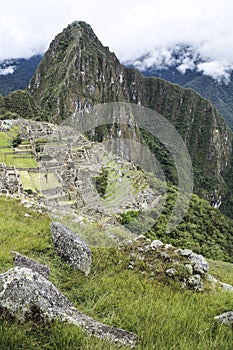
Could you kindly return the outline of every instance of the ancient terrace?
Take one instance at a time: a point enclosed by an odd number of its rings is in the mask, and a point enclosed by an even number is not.
[[[137,170],[134,164],[126,161],[106,150],[103,144],[91,142],[82,135],[65,126],[61,127],[48,123],[21,119],[19,120],[0,120],[0,172],[1,176],[0,187],[0,193],[23,198],[33,198],[49,207],[71,207],[79,211],[92,210],[118,211],[147,209],[158,198],[149,187],[142,172]],[[103,182],[104,176],[107,181]]]

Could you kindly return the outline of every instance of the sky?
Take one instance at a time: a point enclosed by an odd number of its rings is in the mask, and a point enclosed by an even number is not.
[[[233,4],[232,0],[132,0],[97,0],[8,0],[1,3],[0,16],[0,59],[28,57],[40,52],[45,52],[54,36],[69,24],[76,20],[82,20],[90,24],[101,42],[117,55],[121,61],[132,60],[146,52],[150,52],[150,64],[157,63],[159,53],[163,52],[165,59],[169,60],[170,50],[173,46],[184,43],[193,47],[195,52],[202,57],[204,61],[198,69],[210,75],[227,77],[229,70],[233,68]],[[187,58],[181,62],[180,70],[185,71],[186,67],[192,67],[192,63]]]

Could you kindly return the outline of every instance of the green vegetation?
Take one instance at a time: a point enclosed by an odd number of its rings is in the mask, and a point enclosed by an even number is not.
[[[45,118],[41,110],[29,92],[25,90],[17,90],[4,97],[1,97],[0,102],[0,119],[17,119],[21,117],[25,118],[38,119],[42,120]]]
[[[93,267],[90,275],[86,277],[79,272],[72,269],[56,257],[52,244],[49,227],[50,220],[47,216],[22,207],[19,203],[13,200],[0,197],[0,237],[1,241],[0,260],[0,271],[3,272],[12,267],[12,256],[8,253],[12,250],[16,250],[49,265],[51,269],[51,280],[74,304],[81,311],[103,322],[129,330],[137,334],[139,339],[136,350],[167,349],[191,350],[195,349],[228,350],[232,349],[232,329],[215,323],[213,319],[216,315],[232,308],[232,293],[207,291],[201,294],[182,289],[175,283],[168,285],[143,275],[138,272],[127,269],[129,258],[122,252],[114,248],[104,249],[92,248],[93,254]],[[11,319],[6,319],[3,314],[0,318],[0,349],[46,350],[50,349],[69,350],[88,350],[92,349],[107,350],[122,349],[124,348],[89,336],[77,327],[66,324],[54,323],[48,324],[20,323]],[[224,276],[226,266],[222,265],[223,269],[218,271],[219,277]],[[25,218],[25,212],[31,216]]]
[[[177,197],[177,191],[175,187],[169,187],[166,196],[166,200],[161,215],[158,216],[158,208],[151,211],[146,214],[135,212],[129,212],[122,215],[119,219],[120,222],[128,227],[136,233],[142,233],[153,239],[160,239],[175,246],[180,246],[184,248],[189,248],[200,254],[213,259],[233,262],[233,221],[224,215],[217,209],[212,208],[207,201],[201,199],[197,196],[193,194],[189,208],[181,223],[170,233],[166,233],[166,226],[169,219]]]
[[[32,76],[34,72],[42,58],[41,54],[40,56],[39,54],[28,59],[19,59],[13,60],[12,65],[16,66],[16,67],[15,71],[11,74],[4,75],[0,75],[0,94],[4,95],[4,96],[15,90],[23,89],[27,88],[27,87]]]
[[[6,165],[10,167],[15,166],[18,168],[37,168],[37,164],[32,155],[28,154],[27,155],[23,155],[14,151],[13,148],[15,148],[22,143],[22,141],[18,133],[18,129],[17,126],[13,126],[9,131],[10,132],[1,132],[0,135],[0,162],[2,163],[6,163]]]
[[[10,167],[15,166],[18,168],[36,168],[37,166],[37,164],[32,156],[24,157],[16,155],[10,149],[10,152],[2,152],[0,149],[0,154],[2,153],[2,157],[4,163],[5,161],[6,165]]]
[[[108,182],[108,170],[106,168],[102,168],[102,169],[98,177],[96,177],[96,189],[100,196],[103,197],[105,195]]]

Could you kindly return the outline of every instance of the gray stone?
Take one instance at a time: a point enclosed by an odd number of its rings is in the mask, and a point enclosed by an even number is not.
[[[215,286],[218,281],[215,277],[209,274],[206,275],[206,280],[210,282]]]
[[[150,243],[152,244],[150,245],[152,249],[156,249],[155,250],[163,246],[164,245],[162,241],[158,240],[154,240]]]
[[[194,275],[188,278],[188,285],[194,289],[195,291],[200,292],[204,291],[204,286],[200,275],[196,274],[197,275]]]
[[[170,277],[174,277],[176,273],[176,269],[175,268],[171,268],[171,269],[166,270],[166,275]]]
[[[135,237],[133,241],[140,242],[150,242],[150,241],[146,236],[142,235],[138,235],[137,237],[136,235],[136,239]]]
[[[202,275],[207,273],[208,271],[209,266],[207,261],[206,260],[202,255],[198,255],[194,253],[192,253],[189,257],[189,259],[193,265],[193,268],[194,272],[198,273]]]
[[[171,244],[165,244],[164,249],[165,250],[175,249],[173,248],[175,247]]]
[[[33,320],[57,320],[70,323],[81,327],[90,334],[126,345],[134,346],[136,343],[136,336],[122,329],[114,328],[96,321],[86,315],[79,312],[73,305],[53,284],[38,273],[26,268],[15,267],[0,275],[0,307],[1,311],[6,311],[12,316],[22,321]]]
[[[225,291],[233,292],[233,286],[219,281],[220,282],[218,282],[221,288]]]
[[[217,280],[215,277],[209,274],[208,273],[206,277],[207,281],[211,282],[214,287],[216,287],[216,285],[219,285],[224,291],[233,292],[233,286],[229,284],[227,284]]]
[[[227,312],[222,314],[215,317],[214,319],[219,322],[223,324],[229,325],[233,325],[233,311],[229,311]]]
[[[50,269],[48,266],[31,259],[27,257],[22,255],[19,253],[15,251],[13,251],[10,253],[14,255],[14,266],[30,268],[32,270],[37,272],[44,277],[48,279],[50,275]]]
[[[59,256],[75,269],[79,269],[87,275],[89,275],[92,262],[92,258],[91,251],[89,247],[77,234],[60,223],[56,222],[51,222],[51,232],[55,249],[58,256]]]
[[[187,256],[187,257],[191,255],[193,253],[192,250],[188,249],[177,249],[176,252],[177,253],[182,256]]]

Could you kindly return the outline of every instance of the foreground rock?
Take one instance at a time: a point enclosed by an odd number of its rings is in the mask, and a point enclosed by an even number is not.
[[[186,257],[189,259],[193,266],[193,271],[201,275],[205,275],[208,271],[209,267],[208,263],[204,257],[195,253],[191,252],[193,251],[189,249],[179,249],[175,251],[181,256]]]
[[[168,277],[180,283],[181,287],[190,289],[196,292],[203,292],[205,288],[205,282],[208,278],[208,270],[209,268],[207,260],[201,255],[195,253],[189,249],[178,249],[170,244],[166,244],[159,240],[151,240],[142,235],[140,235],[133,240],[119,246],[119,249],[125,252],[130,257],[128,268],[132,270],[139,270],[141,273],[146,274],[151,278],[161,279],[161,281],[164,281],[164,274]]]
[[[51,320],[56,319],[68,322],[81,327],[90,334],[93,335],[126,345],[134,346],[136,343],[136,336],[124,330],[111,327],[96,321],[76,310],[70,301],[64,296],[60,292],[53,284],[38,273],[26,268],[15,267],[3,274],[0,274],[0,307],[2,312],[6,311],[8,313],[12,316],[20,320],[26,320],[30,319],[38,321],[45,319]]]
[[[229,325],[233,325],[233,311],[229,311],[229,312],[224,313],[215,317],[214,319],[219,322],[223,324]]]
[[[21,267],[25,267],[37,272],[44,277],[48,279],[50,275],[50,269],[48,266],[38,262],[23,255],[15,251],[13,251],[10,253],[14,255],[14,266]]]
[[[77,234],[60,223],[56,222],[51,222],[51,232],[55,249],[58,256],[59,256],[75,269],[79,269],[87,275],[89,275],[92,262],[92,257],[90,248],[88,246]]]

